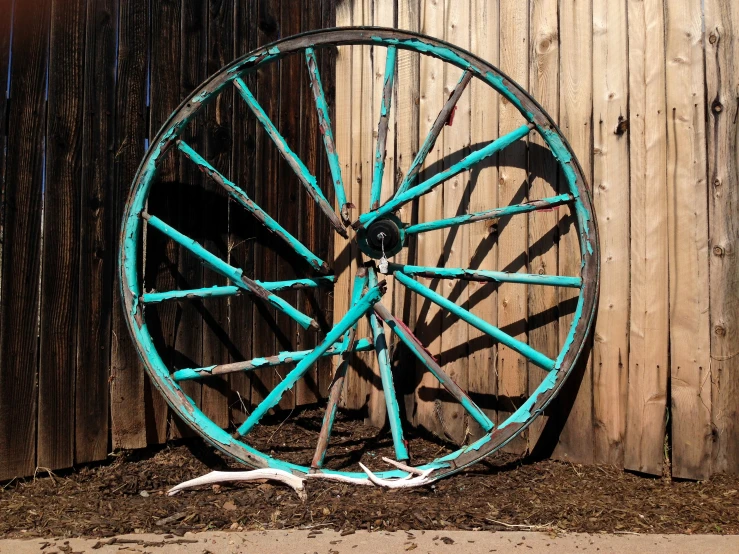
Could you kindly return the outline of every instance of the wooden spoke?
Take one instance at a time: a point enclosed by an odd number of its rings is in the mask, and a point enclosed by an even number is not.
[[[247,419],[237,430],[239,437],[247,434],[261,419],[267,412],[279,403],[284,393],[293,387],[298,380],[309,370],[313,363],[358,321],[373,305],[377,303],[385,292],[386,288],[384,281],[368,291],[331,330],[324,339],[311,353],[301,360],[293,370],[289,372],[285,378],[271,390],[267,396],[253,411]]]
[[[470,154],[446,170],[438,173],[432,177],[401,194],[396,196],[376,210],[364,214],[352,225],[356,228],[366,227],[380,217],[394,212],[407,203],[426,194],[439,184],[467,170],[529,134],[535,125],[529,123],[493,141],[481,149]]]
[[[329,270],[328,265],[314,254],[253,201],[243,190],[224,176],[186,143],[178,139],[177,144],[180,151],[218,184],[224,188],[230,196],[252,214],[271,232],[283,239],[298,255],[319,272],[326,274]]]
[[[349,209],[342,177],[340,164],[334,140],[328,104],[326,100],[315,53],[313,48],[307,48],[305,52],[306,61],[317,112],[319,125],[323,140],[328,160],[337,202],[344,225],[350,225]]]
[[[406,234],[415,234],[486,220],[498,219],[503,217],[526,213],[534,211],[551,209],[561,205],[572,203],[575,198],[570,194],[563,194],[556,196],[505,207],[487,210],[470,214],[466,214],[450,218],[420,223],[410,226],[405,229]]]
[[[371,209],[377,209],[381,198],[382,184],[385,163],[386,151],[386,143],[391,106],[397,55],[396,47],[391,46],[387,48],[387,53],[383,86],[383,91],[381,103],[381,112],[378,127],[378,134],[374,164],[373,178],[371,186],[370,197],[370,201]]]
[[[338,405],[343,389],[346,372],[348,368],[349,360],[347,353],[358,350],[354,344],[358,321],[351,327],[344,340],[341,349],[342,358],[337,367],[331,384],[326,408],[314,455],[311,464],[312,469],[318,469],[322,467],[329,442]],[[355,275],[352,292],[351,307],[356,306],[367,283],[366,271],[361,266]]]
[[[409,457],[404,438],[399,408],[395,391],[385,333],[382,323],[374,312],[368,313],[372,331],[375,349],[377,357],[390,427],[397,461],[407,461]],[[375,286],[377,282],[376,272],[370,268],[369,273],[369,287]]]
[[[313,350],[304,350],[302,351],[284,351],[274,356],[254,358],[250,360],[197,368],[186,368],[175,371],[171,376],[177,382],[233,373],[246,372],[263,368],[276,366],[299,362],[310,354]],[[374,346],[370,339],[364,338],[354,342],[353,352],[360,352],[372,350]],[[323,353],[322,357],[334,356],[343,354],[346,349],[344,341],[336,343]]]
[[[176,230],[156,217],[145,212],[140,215],[152,226],[185,248],[200,259],[209,267],[232,281],[234,285],[260,298],[293,319],[305,329],[310,327],[319,328],[317,322],[273,294],[255,281],[245,276],[243,270],[233,267],[208,251],[195,241]]]
[[[494,424],[487,416],[451,378],[438,364],[410,329],[392,315],[380,302],[374,305],[374,311],[390,328],[409,349],[424,365],[444,387],[465,409],[476,422],[487,432],[493,429]]]
[[[449,123],[458,101],[470,81],[472,77],[472,73],[467,69],[462,75],[457,85],[450,95],[447,101],[439,113],[423,143],[404,178],[394,196],[396,197],[402,194],[412,186],[425,161],[428,154],[431,150],[445,125]]]
[[[572,288],[581,288],[582,280],[578,277],[541,275],[537,274],[513,273],[485,270],[476,270],[456,268],[443,268],[407,265],[390,263],[388,267],[392,271],[396,271],[409,276],[430,278],[453,279],[487,282],[506,282]]]
[[[341,236],[348,239],[348,234],[343,224],[323,194],[315,178],[301,160],[290,148],[283,137],[276,128],[263,109],[241,78],[237,77],[233,82],[238,92],[272,140],[280,153],[291,167],[305,187],[307,191],[316,202],[329,219],[332,225]]]
[[[444,309],[452,313],[469,324],[492,337],[499,342],[521,354],[543,369],[550,370],[554,368],[555,362],[528,345],[516,339],[451,301],[411,278],[401,272],[396,272],[394,275],[397,280],[409,289],[435,303]]]
[[[146,304],[154,304],[173,300],[203,298],[225,297],[238,295],[242,292],[241,288],[234,286],[214,286],[206,288],[144,293],[139,300]],[[266,290],[272,292],[278,292],[295,289],[316,288],[322,286],[327,286],[333,284],[335,280],[335,276],[327,276],[313,279],[309,278],[283,281],[263,282],[256,280],[255,282]]]

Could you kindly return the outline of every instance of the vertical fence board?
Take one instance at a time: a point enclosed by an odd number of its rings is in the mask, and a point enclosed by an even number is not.
[[[147,107],[147,57],[149,38],[148,11],[148,0],[134,0],[120,4],[119,19],[116,101],[115,150],[114,156],[116,179],[116,187],[113,200],[112,236],[116,238],[115,259],[121,222],[128,192],[138,166],[145,152],[145,140],[148,136]],[[144,371],[133,346],[122,312],[120,283],[116,269],[114,276],[113,299],[113,313],[111,337],[111,431],[113,448],[141,448],[147,445],[144,394]]]
[[[77,238],[80,216],[79,182],[81,178],[82,158],[82,104],[84,53],[85,5],[80,0],[53,2],[49,51],[46,144],[46,164],[42,224],[42,271],[41,286],[37,465],[51,470],[72,466],[74,453],[74,408],[77,313],[77,281],[75,276],[79,266],[79,243]]]
[[[39,281],[40,271],[42,189],[44,166],[44,134],[46,119],[45,92],[49,38],[50,2],[37,7],[16,2],[13,26],[13,56],[10,79],[10,101],[19,104],[9,113],[5,197],[2,303],[0,309],[0,357],[2,364],[0,375],[0,453],[0,479],[32,474],[36,465],[36,433],[37,399]]]
[[[628,329],[629,279],[629,173],[627,12],[626,0],[594,3],[593,24],[593,89],[594,135],[593,157],[594,161],[594,208],[599,217],[601,261],[600,313],[594,330],[593,373],[593,405],[595,452],[595,462],[623,466],[623,441],[625,432],[628,377]]]
[[[114,148],[115,70],[116,43],[118,24],[116,18],[118,8],[116,0],[90,0],[87,5],[84,74],[84,100],[82,130],[82,174],[80,182],[81,203],[79,237],[78,306],[75,396],[75,462],[82,463],[104,459],[107,454],[109,429],[108,408],[109,403],[108,376],[112,303],[112,277],[117,244],[108,221],[112,219],[111,204],[114,188],[113,158]]]
[[[396,95],[393,101],[396,121],[395,140],[396,172],[394,176],[394,189],[398,187],[419,149],[419,112],[420,90],[419,72],[420,54],[400,50],[398,53]],[[411,422],[415,405],[414,390],[416,382],[412,369],[415,364],[415,356],[406,349],[393,333],[387,332],[387,338],[392,350],[393,375],[401,407],[405,414],[405,419]],[[394,288],[393,311],[411,328],[415,328],[416,320],[415,295],[400,285]],[[420,0],[397,0],[397,21],[400,29],[418,32],[420,23]],[[394,259],[398,263],[413,263],[416,250],[416,240],[410,237],[407,249],[400,252]],[[417,201],[401,208],[398,213],[401,221],[417,222]]]
[[[739,252],[739,221],[736,217],[739,213],[739,181],[737,123],[739,106],[739,6],[729,0],[710,0],[705,3],[705,36],[708,124],[709,243],[712,249],[710,257],[710,338],[713,426],[715,430],[715,442],[713,447],[714,471],[737,473],[739,468],[739,365],[737,355],[739,351]]]
[[[8,101],[9,74],[11,31],[13,11],[13,0],[0,0],[0,36],[0,114],[3,114],[0,118],[0,202],[4,194],[5,186],[5,158],[8,132],[7,125],[6,110],[9,106]],[[2,256],[2,242],[3,234],[2,220],[0,220],[0,260]],[[2,290],[2,271],[0,262],[0,294]]]
[[[590,181],[592,177],[592,106],[593,102],[592,45],[592,0],[560,0],[560,116],[559,127],[567,138],[580,162],[586,179]],[[582,463],[592,463],[593,457],[592,362],[584,353],[579,363],[580,367],[574,371],[566,391],[560,394],[555,407],[560,418],[567,417],[554,455]],[[563,210],[566,215],[560,220],[559,269],[561,275],[580,275],[580,258],[572,215]],[[559,297],[560,318],[559,323],[560,345],[564,344],[572,319],[577,291],[562,289]]]
[[[204,152],[211,164],[223,174],[229,176],[233,175],[231,151],[234,120],[233,115],[234,90],[227,90],[206,108],[204,126]],[[206,63],[204,78],[213,74],[233,59],[234,41],[233,32],[234,0],[209,0],[207,4],[207,32],[205,57]],[[202,210],[203,218],[202,230],[204,246],[221,259],[229,261],[228,243],[229,200],[225,190],[207,177],[204,181]],[[229,306],[232,298],[217,298],[203,302],[204,317],[202,325],[202,362],[204,366],[228,362],[228,353]],[[203,381],[201,393],[202,411],[221,428],[228,426],[228,378],[218,377]],[[202,277],[204,287],[226,285],[228,280],[205,267]]]
[[[255,198],[256,120],[244,102],[234,94],[232,155],[233,179],[251,198]],[[257,224],[253,218],[243,212],[243,208],[234,202],[229,202],[229,227],[228,250],[230,264],[242,269],[247,277],[254,278],[254,244],[252,228]],[[229,361],[241,361],[253,358],[253,327],[254,305],[248,294],[232,297],[229,306]],[[236,56],[241,56],[257,47],[258,4],[250,0],[236,0],[234,7],[234,36]],[[251,376],[245,373],[235,373],[230,376],[231,394],[229,401],[229,417],[231,425],[239,425],[245,420],[250,403],[251,391]],[[255,84],[256,76],[252,73],[245,76],[245,81],[252,91],[256,90]]]
[[[664,458],[665,414],[667,391],[668,354],[668,289],[665,285],[668,279],[667,188],[666,155],[667,151],[666,122],[664,26],[663,0],[628,1],[629,40],[629,132],[630,148],[631,288],[627,422],[624,449],[624,465],[626,469],[661,475]]]
[[[500,69],[524,87],[528,89],[529,65],[529,7],[516,0],[500,0]],[[498,423],[502,422],[521,405],[527,395],[527,359],[504,345],[499,345],[497,362],[498,380]],[[503,150],[499,155],[498,204],[502,206],[522,203],[528,199],[527,140],[523,139]],[[498,269],[507,272],[528,272],[527,247],[527,230],[528,214],[524,214],[498,219]],[[498,288],[498,324],[505,332],[523,342],[527,342],[527,285],[512,283],[502,283]],[[499,132],[502,137],[525,123],[517,108],[503,97],[499,97]],[[521,453],[526,449],[526,431],[506,446],[507,451]]]
[[[708,230],[706,193],[705,126],[701,1],[697,0],[666,0],[667,115],[668,146],[669,266],[670,302],[672,471],[673,477],[705,479],[710,473],[712,431],[711,426],[711,403],[708,264]]]
[[[447,98],[444,93],[444,63],[428,56],[420,56],[420,142],[424,141]],[[439,436],[444,436],[444,425],[442,421],[441,400],[438,396],[439,388],[438,382],[421,363],[416,363],[417,379],[415,424]],[[433,356],[439,356],[441,349],[441,325],[442,311],[426,298],[416,297],[416,334]],[[417,235],[417,265],[440,267],[443,262],[443,235],[439,230]],[[423,2],[421,9],[421,33],[436,37],[444,37],[444,5],[440,2]],[[430,221],[443,218],[443,187],[438,186],[418,200],[418,221]],[[443,169],[443,131],[426,158],[426,162],[416,181],[420,183]],[[439,279],[418,278],[419,282],[441,294],[443,285]]]
[[[496,418],[497,368],[497,345],[490,336],[470,326],[468,330],[469,345],[468,380],[471,397],[493,422]],[[499,114],[497,107],[498,94],[480,79],[473,79],[468,86],[469,101],[471,108],[471,149],[478,149],[499,136],[498,126]],[[471,13],[471,51],[497,66],[499,57],[499,3],[485,0],[472,0]],[[493,221],[481,221],[469,224],[469,247],[467,267],[485,270],[497,270],[497,223]],[[495,156],[488,163],[472,170],[469,197],[469,212],[479,212],[498,205],[498,170]],[[498,288],[495,283],[468,282],[467,286],[470,300],[470,312],[497,326],[497,310]],[[483,429],[475,422],[471,420],[470,425],[473,438],[482,437]]]
[[[447,373],[464,390],[468,389],[468,357],[469,349],[468,324],[456,317],[444,312],[442,320],[442,351],[441,360]],[[469,90],[466,90],[457,103],[452,125],[445,128],[443,135],[443,146],[444,166],[449,167],[470,153],[471,124],[471,108]],[[445,0],[444,40],[468,50],[470,46],[470,0]],[[456,176],[439,186],[443,193],[443,217],[453,217],[469,211],[471,177],[468,171]],[[466,267],[469,260],[469,226],[464,225],[443,230],[444,252],[443,264],[447,267]],[[455,400],[445,394],[440,396],[442,403],[442,415],[446,432],[457,445],[463,443],[470,431],[469,420],[464,408]],[[469,289],[465,280],[441,280],[438,291],[465,309],[469,308]],[[452,93],[462,74],[462,70],[446,64],[443,75],[445,100]]]
[[[529,85],[530,93],[557,122],[559,118],[559,46],[558,11],[557,0],[532,0],[530,7],[530,64]],[[529,291],[528,311],[529,344],[552,359],[556,358],[560,348],[558,329],[558,289],[554,287],[540,287],[530,286]],[[560,209],[548,211],[539,211],[529,214],[529,246],[528,251],[530,272],[535,274],[554,275],[558,274],[558,221]],[[530,198],[535,199],[548,197],[556,194],[558,183],[558,167],[542,138],[536,133],[531,133],[529,150]],[[534,451],[546,424],[547,416],[541,415],[529,428],[529,449]],[[529,395],[540,385],[546,373],[541,369],[529,363],[528,389]]]
[[[270,214],[278,214],[277,198],[275,194],[280,160],[279,154],[261,125],[257,125],[256,140],[255,202]],[[278,351],[275,333],[278,327],[276,311],[261,301],[254,300],[254,356],[272,355]],[[271,64],[261,72],[254,93],[259,103],[276,126],[280,129],[279,105],[280,94],[279,87],[279,64]],[[280,23],[281,0],[262,0],[259,4],[259,23],[258,46],[262,46],[275,40],[281,36]],[[256,279],[266,281],[276,280],[277,262],[275,250],[266,232],[257,233],[254,254]],[[251,382],[252,387],[251,402],[254,407],[263,399],[279,380],[273,367],[253,372]]]

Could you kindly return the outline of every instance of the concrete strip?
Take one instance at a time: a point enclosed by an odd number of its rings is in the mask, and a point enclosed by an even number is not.
[[[678,554],[699,552],[703,554],[723,554],[729,552],[739,552],[739,536],[693,535],[616,535],[561,534],[557,536],[538,532],[486,532],[450,531],[372,532],[360,531],[344,536],[334,531],[285,530],[279,531],[187,533],[182,537],[148,534],[126,535],[109,539],[58,539],[0,540],[0,553],[17,554],[41,553],[46,554],[78,553],[101,554],[147,552],[154,554],[233,554],[237,553],[342,554],[375,554],[389,552],[487,554],[491,552],[510,552],[560,554],[570,554],[574,552],[591,552],[601,554],[621,554],[630,552],[660,554]]]

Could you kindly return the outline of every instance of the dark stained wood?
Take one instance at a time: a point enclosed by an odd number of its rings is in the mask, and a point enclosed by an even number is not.
[[[210,163],[225,175],[231,175],[231,140],[233,129],[233,110],[234,90],[227,90],[206,110],[205,123],[206,156]],[[206,75],[211,75],[233,59],[234,44],[233,33],[234,0],[208,0],[208,28],[206,60]],[[228,195],[222,187],[208,179],[205,185],[204,201],[201,206],[204,216],[203,234],[205,247],[223,260],[228,260],[228,216],[229,204]],[[203,302],[207,318],[203,323],[203,366],[228,362],[228,353],[227,343],[229,304],[230,298],[218,298]],[[216,378],[203,381],[202,392],[202,408],[205,414],[221,427],[228,426],[228,378]],[[226,285],[228,280],[206,269],[203,274],[203,286]]]
[[[255,189],[256,135],[256,119],[244,102],[236,98],[233,105],[232,179],[254,199]],[[242,269],[248,277],[254,278],[254,250],[253,229],[260,225],[236,203],[230,201],[229,218],[229,252],[231,264]],[[253,357],[252,333],[253,329],[254,304],[251,295],[241,295],[231,299],[229,306],[229,361],[242,361]],[[257,47],[258,25],[258,3],[251,0],[234,0],[234,34],[235,56],[241,56]],[[245,420],[251,397],[251,376],[242,373],[230,375],[229,419],[232,424],[239,425]],[[245,81],[251,90],[256,90],[256,73],[245,74]]]
[[[104,459],[108,452],[108,403],[108,367],[110,356],[111,304],[114,300],[111,291],[117,240],[108,221],[112,219],[110,205],[114,183],[113,161],[114,147],[115,69],[117,23],[116,18],[117,4],[116,0],[89,0],[87,6],[84,82],[84,107],[82,129],[82,177],[80,181],[81,208],[80,212],[79,245],[80,260],[78,284],[77,351],[75,390],[75,462],[82,463]]]
[[[36,6],[17,2],[15,8],[10,98],[19,104],[10,112],[8,129],[15,129],[8,136],[6,164],[3,269],[2,303],[0,310],[0,357],[2,364],[0,375],[0,462],[0,479],[31,474],[36,466],[36,440],[38,343],[37,339],[39,302],[38,287],[40,267],[43,155],[46,109],[44,96],[48,55],[50,2]]]
[[[269,137],[261,126],[257,125],[256,132],[255,187],[254,197],[257,204],[270,214],[278,214],[277,178],[280,156]],[[266,306],[264,302],[258,300],[254,301],[254,321],[253,354],[257,356],[274,355],[278,350],[278,342],[275,335],[279,328],[275,310]],[[255,93],[258,101],[280,130],[279,103],[279,64],[271,64],[260,71]],[[255,278],[264,281],[276,280],[277,272],[277,257],[274,247],[274,242],[263,229],[255,229],[254,266]],[[260,0],[258,18],[258,47],[269,43],[283,35],[280,31],[280,0]],[[256,405],[263,399],[278,381],[274,368],[267,368],[253,373],[252,380],[251,404]]]
[[[112,207],[113,218],[109,222],[116,246],[109,255],[117,256],[117,247],[123,211],[130,186],[144,152],[145,140],[148,136],[147,119],[147,57],[149,38],[148,13],[148,0],[131,0],[120,4],[119,20],[117,72],[114,165],[116,186]],[[113,309],[111,338],[110,399],[112,448],[139,448],[147,445],[144,394],[144,369],[133,346],[124,318],[120,297],[117,270],[114,274],[114,286],[111,292]]]
[[[78,283],[75,277],[79,268],[79,242],[77,237],[80,215],[79,183],[82,169],[82,115],[85,15],[83,0],[55,0],[52,10],[48,77],[46,173],[44,197],[42,272],[41,288],[38,438],[37,466],[53,469],[72,466],[74,450],[74,406]]]
[[[4,190],[5,158],[6,139],[7,135],[6,120],[6,110],[8,106],[6,90],[8,85],[8,65],[10,61],[10,46],[12,15],[12,6],[13,0],[0,0],[0,190]],[[2,225],[0,225],[0,239],[2,236]],[[2,246],[0,240],[0,257],[2,253]]]

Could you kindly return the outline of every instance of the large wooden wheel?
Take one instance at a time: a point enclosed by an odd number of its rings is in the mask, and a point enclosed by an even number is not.
[[[173,410],[204,439],[247,466],[280,468],[297,473],[343,473],[323,466],[345,374],[351,371],[349,352],[374,351],[379,369],[396,458],[401,462],[409,459],[388,356],[388,332],[408,349],[485,432],[481,438],[437,459],[426,460],[418,468],[431,471],[430,480],[454,473],[502,447],[525,429],[558,393],[582,351],[593,319],[598,289],[599,258],[596,222],[583,173],[572,151],[554,122],[526,92],[489,63],[452,45],[418,34],[379,28],[348,28],[319,31],[287,38],[253,52],[228,65],[204,82],[179,106],[153,140],[135,178],[125,210],[120,249],[120,281],[125,314],[136,348],[152,379]],[[280,296],[282,290],[334,286],[332,262],[320,258],[249,197],[242,186],[222,173],[185,141],[187,129],[197,118],[207,116],[204,107],[230,88],[244,101],[318,207],[317,217],[326,218],[337,235],[354,242],[363,257],[353,278],[352,299],[345,314],[334,315],[335,326],[321,333],[314,314],[307,314]],[[245,293],[315,334],[315,348],[206,367],[194,368],[168,367],[147,325],[148,314],[166,302],[231,296]],[[148,212],[148,199],[158,182],[158,167],[167,156],[181,156],[181,163],[194,164],[214,181],[246,215],[259,221],[314,274],[307,277],[285,281],[268,281],[252,278],[170,224],[160,214]],[[553,275],[503,272],[459,267],[435,267],[393,262],[393,257],[406,248],[414,236],[486,220],[515,217],[559,206],[569,209],[579,239],[580,275]],[[524,357],[529,363],[542,369],[540,382],[509,418],[496,424],[445,372],[407,325],[391,312],[383,298],[386,279],[394,279],[398,284]],[[379,118],[369,210],[355,214],[346,198],[340,160],[335,149],[331,121],[317,61],[327,47],[364,44],[387,49],[383,99]],[[486,210],[411,224],[398,216],[400,207],[408,205],[460,173],[470,171],[531,133],[539,133],[564,176],[550,196],[498,207],[492,200]],[[534,287],[572,288],[578,292],[576,308],[556,357],[550,357],[421,283],[419,277],[519,284]],[[382,191],[389,108],[396,79],[396,55],[402,49],[433,57],[460,69],[460,79],[419,148],[409,170],[389,193]],[[302,56],[315,102],[332,183],[319,183],[283,136],[247,85],[247,77],[287,56]],[[276,459],[248,445],[250,432],[319,359],[329,356],[337,360],[320,433],[316,433],[316,448],[310,464],[299,465]],[[512,132],[500,136],[436,173],[421,172],[427,156],[472,79],[484,82],[521,112],[523,124]],[[224,430],[213,423],[183,390],[183,382],[236,372],[245,372],[280,364],[294,365],[235,430]],[[144,290],[141,271],[145,235],[159,233],[201,261],[207,269],[228,279],[229,285],[153,292]],[[358,321],[368,318],[370,336],[357,336]],[[403,470],[377,473],[381,477],[406,476]],[[351,477],[366,478],[362,472],[346,472]],[[327,198],[334,197],[336,209]]]

